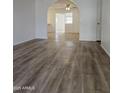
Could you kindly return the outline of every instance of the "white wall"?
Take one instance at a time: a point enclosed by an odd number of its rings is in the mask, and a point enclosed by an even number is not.
[[[97,41],[101,41],[101,23],[102,11],[102,0],[97,0],[97,24],[96,35],[96,39]]]
[[[75,0],[75,1],[79,8],[80,12],[80,40],[93,41],[97,40],[96,39],[96,32],[97,16],[97,0]],[[53,2],[57,0],[36,0],[36,19],[37,17],[36,22],[36,36],[37,38],[41,38],[46,39],[47,37],[47,15],[48,7],[53,3],[55,3]]]
[[[102,0],[102,35],[101,33],[102,37],[102,45],[103,49],[107,52],[108,55],[110,55],[110,0]]]
[[[80,40],[83,41],[96,41],[96,31],[97,17],[97,0],[77,0],[77,4],[79,5],[80,9]]]
[[[12,1],[14,2],[14,15],[13,13],[14,17],[13,16],[14,20],[14,22],[13,26],[14,24],[14,28],[13,35],[14,35],[13,38],[14,45],[30,40],[35,38],[35,0],[16,0]]]
[[[36,21],[35,19],[36,25],[36,30],[35,34],[36,38],[47,39],[48,38],[47,35],[47,17],[48,7],[52,0],[34,0],[36,1],[35,8],[36,13],[35,11],[36,14],[35,17],[36,15]]]

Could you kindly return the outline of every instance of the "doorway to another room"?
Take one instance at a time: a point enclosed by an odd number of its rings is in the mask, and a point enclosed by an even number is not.
[[[62,39],[65,32],[65,17],[64,13],[56,13],[56,19],[55,28],[56,26],[55,32],[55,36],[57,37],[54,37],[58,40]]]
[[[65,31],[65,15],[60,13],[57,13],[56,16],[56,32],[57,32],[60,33],[58,32],[64,33]]]
[[[72,2],[68,0],[58,0],[58,1],[53,4],[53,5],[49,7],[48,12],[48,39],[51,40],[62,40],[60,41],[67,40],[65,41],[70,40],[79,40],[79,11],[77,6]]]

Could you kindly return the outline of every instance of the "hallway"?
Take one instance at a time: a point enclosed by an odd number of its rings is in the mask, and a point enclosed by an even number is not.
[[[14,80],[14,87],[20,86],[22,87],[27,86],[31,86],[35,88],[32,90],[27,89],[19,90],[17,90],[17,92],[15,88],[14,93],[109,93],[109,73],[110,70],[109,65],[109,58],[107,55],[98,43],[94,42],[83,42],[76,40],[51,40],[53,39],[46,40],[42,40],[37,39],[21,44],[14,47],[14,61],[13,68],[14,74],[13,72]]]

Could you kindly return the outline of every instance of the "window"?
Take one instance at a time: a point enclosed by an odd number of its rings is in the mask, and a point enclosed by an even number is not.
[[[72,13],[65,13],[65,24],[72,24],[73,22],[73,18],[71,17],[73,17]]]

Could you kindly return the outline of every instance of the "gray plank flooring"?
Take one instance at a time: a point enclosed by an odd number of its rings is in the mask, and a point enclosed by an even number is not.
[[[110,84],[110,75],[109,77],[110,71],[110,67],[109,58],[108,56],[100,46],[97,42],[81,42],[77,40],[72,40],[74,41],[68,40],[64,41],[50,40],[43,40],[37,39],[15,46],[14,45],[13,62],[13,79],[14,85],[13,83],[14,89],[14,93],[111,93],[109,92]]]

